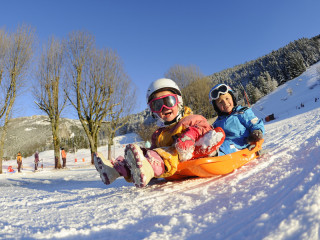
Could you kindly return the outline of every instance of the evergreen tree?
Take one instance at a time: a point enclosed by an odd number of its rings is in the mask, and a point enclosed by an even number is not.
[[[251,82],[246,85],[246,93],[247,93],[249,97],[249,102],[250,100],[251,104],[253,104],[259,100],[259,99],[263,97],[263,95],[259,89],[252,84],[252,82]]]
[[[305,70],[306,72],[306,67],[303,60],[301,53],[297,52],[292,52],[288,53],[286,60],[288,72],[289,80],[290,80],[297,77],[303,73]]]
[[[260,75],[257,79],[257,85],[260,91],[261,92],[265,95],[267,95],[269,92],[267,81],[264,77],[264,74]]]

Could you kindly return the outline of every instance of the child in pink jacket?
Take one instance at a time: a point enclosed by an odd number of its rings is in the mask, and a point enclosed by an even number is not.
[[[159,129],[154,132],[152,136],[152,144],[150,149],[142,148],[135,144],[128,144],[125,149],[125,157],[119,157],[113,161],[106,160],[100,153],[94,156],[95,164],[102,180],[106,184],[111,184],[118,176],[123,176],[126,180],[134,183],[136,187],[145,187],[153,177],[160,178],[172,176],[176,172],[179,162],[185,161],[201,157],[214,156],[217,154],[217,150],[224,140],[225,136],[224,131],[220,128],[213,129],[212,127],[203,116],[193,114],[190,108],[183,106],[183,102],[180,89],[175,82],[169,79],[163,78],[150,83],[147,93],[147,103],[154,116],[158,121]]]

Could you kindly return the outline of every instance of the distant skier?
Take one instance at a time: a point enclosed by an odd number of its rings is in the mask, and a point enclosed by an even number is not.
[[[179,162],[187,161],[193,159],[202,157],[213,156],[217,155],[217,150],[225,138],[225,134],[221,128],[213,129],[204,117],[200,115],[194,115],[189,107],[184,106],[180,89],[175,82],[170,79],[162,78],[151,83],[147,91],[147,103],[154,117],[158,119],[159,129],[154,132],[152,136],[152,143],[150,149],[142,148],[135,144],[127,144],[125,151],[125,157],[120,156],[116,160],[112,162],[103,158],[102,154],[95,155],[95,165],[100,174],[102,181],[106,184],[110,184],[118,177],[122,176],[128,181],[134,183],[136,187],[145,187],[153,177],[160,178],[172,176],[177,170]]]
[[[62,156],[63,166],[61,167],[65,168],[66,166],[66,153],[64,149],[65,148],[61,148],[61,158]]]
[[[251,145],[263,138],[264,131],[264,125],[262,119],[258,119],[250,108],[241,106],[242,105],[237,106],[237,102],[232,89],[228,85],[224,84],[218,84],[211,89],[209,95],[209,99],[218,115],[217,120],[213,123],[213,127],[221,127],[225,131],[226,137],[224,142],[219,149],[219,155],[223,155],[235,152],[242,149],[247,148]]]
[[[39,162],[39,155],[38,151],[36,151],[34,156],[35,160],[34,161],[35,165],[35,169],[33,170],[37,171]]]
[[[17,160],[18,168],[18,172],[21,172],[22,161],[22,157],[20,151],[19,151],[17,155]]]

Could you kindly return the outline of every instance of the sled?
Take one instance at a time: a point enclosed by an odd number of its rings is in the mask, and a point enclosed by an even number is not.
[[[201,178],[211,177],[219,175],[224,175],[232,172],[236,169],[255,159],[259,156],[259,151],[262,149],[263,139],[258,141],[253,149],[249,150],[248,148],[233,153],[221,156],[215,157],[200,158],[179,163],[177,170],[174,175],[164,178],[167,180],[178,180],[191,177],[203,177]]]
[[[11,167],[13,166],[8,166],[7,173],[15,173],[15,170]]]

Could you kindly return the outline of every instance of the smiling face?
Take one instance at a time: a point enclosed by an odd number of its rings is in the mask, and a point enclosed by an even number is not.
[[[157,114],[160,118],[166,122],[169,122],[175,119],[179,112],[178,105],[177,105],[171,109],[169,109],[165,107],[164,106],[162,110],[159,114],[158,112]],[[172,94],[172,92],[170,91],[160,91],[162,92],[155,93],[153,98],[158,98],[165,95]]]
[[[228,93],[224,94],[221,94],[217,100],[215,100],[215,102],[217,106],[220,110],[221,112],[230,113],[232,110],[234,106],[233,100],[232,96]]]

